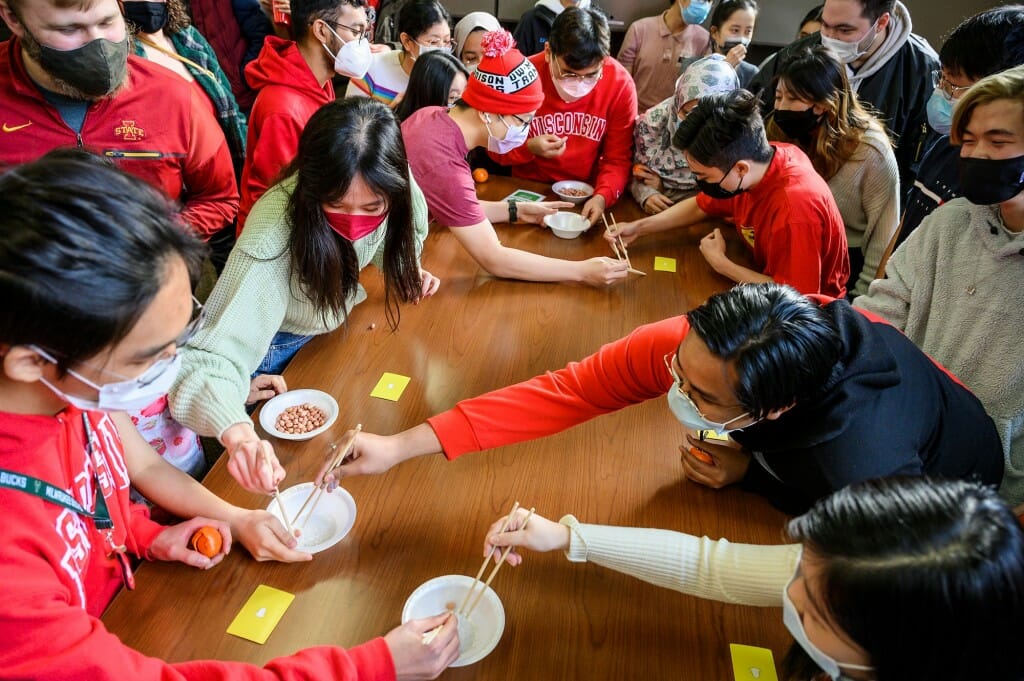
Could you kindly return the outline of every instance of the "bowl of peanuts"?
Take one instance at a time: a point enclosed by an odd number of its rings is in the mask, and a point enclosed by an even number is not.
[[[310,439],[326,431],[336,420],[339,410],[338,404],[332,396],[322,391],[313,389],[298,389],[279,394],[264,404],[260,412],[260,424],[267,433],[282,439],[295,440],[305,440]]]
[[[578,205],[582,204],[594,194],[594,187],[582,181],[568,180],[564,180],[556,182],[552,185],[552,191],[561,199],[572,203]]]

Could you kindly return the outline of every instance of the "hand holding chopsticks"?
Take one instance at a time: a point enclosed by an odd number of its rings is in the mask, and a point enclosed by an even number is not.
[[[514,547],[508,546],[501,552],[500,556],[485,583],[484,581],[477,592],[477,587],[481,582],[481,578],[494,552],[490,550],[484,559],[464,599],[454,612],[455,616],[469,617],[472,613],[511,552]],[[514,520],[519,509],[518,500],[504,520],[500,532],[504,532]],[[427,645],[434,639],[443,626],[443,624],[423,634],[423,644]],[[525,529],[535,510],[531,508],[522,524],[518,529]]]
[[[626,246],[619,233],[617,223],[613,214],[611,216],[611,226],[603,212],[602,219],[606,228],[606,231],[614,237],[610,242],[613,251],[618,259],[627,261],[628,271],[639,275],[646,276],[645,272],[635,269],[631,264]]]
[[[355,442],[356,437],[362,428],[362,424],[357,424],[356,428],[348,433],[343,443],[331,443],[330,450],[334,454],[324,474],[330,473],[341,465],[350,452]],[[291,524],[297,524],[303,512],[312,500],[313,505],[303,522],[297,526],[299,530],[303,529],[315,510],[316,506],[326,487],[326,483],[322,482],[315,486],[293,519]],[[288,520],[284,521],[288,526]]]

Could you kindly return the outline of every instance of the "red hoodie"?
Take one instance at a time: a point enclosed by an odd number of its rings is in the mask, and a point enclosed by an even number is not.
[[[47,101],[25,71],[19,39],[13,38],[0,48],[0,170],[36,159],[55,148],[76,145],[113,159],[119,167],[163,191],[169,198],[184,201],[182,216],[204,238],[230,225],[237,214],[238,195],[230,152],[220,127],[193,86],[167,69],[134,55],[128,56],[128,79],[124,89],[89,106],[79,135],[65,123],[58,110]]]
[[[622,194],[631,176],[633,153],[633,132],[637,109],[637,94],[632,78],[622,65],[611,56],[605,59],[600,80],[588,95],[572,103],[565,102],[554,87],[549,66],[542,52],[529,58],[538,71],[544,92],[544,101],[530,125],[530,137],[547,134],[568,137],[564,153],[554,158],[544,158],[533,155],[525,145],[503,155],[490,154],[499,163],[512,166],[513,176],[544,182],[567,180],[583,180],[593,185],[596,193],[604,197],[608,208],[614,205]]]
[[[317,647],[269,662],[264,668],[237,662],[199,661],[170,664],[142,654],[122,644],[98,619],[122,583],[116,561],[107,558],[105,540],[90,519],[26,492],[0,487],[0,504],[8,520],[0,524],[0,582],[6,591],[0,602],[0,679],[24,679],[64,681],[206,679],[256,679],[307,678],[379,681],[393,681],[396,672],[385,642],[381,637],[348,651],[335,647]],[[0,468],[7,480],[23,475],[41,479],[69,493],[87,509],[92,509],[97,478],[114,524],[114,542],[126,544],[131,553],[145,557],[154,539],[165,528],[149,519],[147,508],[129,502],[129,477],[117,428],[105,413],[88,412],[100,469],[98,474],[86,453],[82,412],[71,406],[53,417],[0,412]]]
[[[321,106],[335,100],[335,94],[331,80],[321,86],[293,41],[268,36],[258,58],[246,67],[245,73],[248,83],[259,92],[250,115],[246,155],[241,184],[241,201],[238,220],[238,234],[243,229],[245,220],[257,200],[277,179],[281,171],[296,155],[300,136],[308,120]]]

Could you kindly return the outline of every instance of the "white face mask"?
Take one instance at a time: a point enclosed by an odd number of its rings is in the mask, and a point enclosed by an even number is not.
[[[873,672],[874,668],[870,666],[842,663],[838,662],[823,652],[809,640],[803,626],[801,618],[789,596],[789,587],[796,578],[796,574],[782,591],[783,605],[783,618],[784,624],[795,640],[814,662],[834,681],[844,681],[850,678],[842,674],[841,668],[859,671]]]
[[[139,410],[151,404],[168,392],[173,384],[181,367],[181,356],[176,354],[172,357],[159,360],[137,378],[99,385],[69,368],[69,374],[86,385],[99,391],[98,401],[67,394],[45,379],[39,380],[63,400],[82,410],[113,412]],[[29,347],[50,363],[57,364],[56,358],[35,345]]]
[[[586,96],[595,88],[597,81],[590,83],[580,80],[575,80],[563,83],[560,79],[554,79],[554,84],[557,91],[564,101],[571,102],[581,99]]]
[[[822,34],[820,37],[823,46],[833,53],[836,58],[842,63],[849,64],[856,61],[865,55],[869,50],[877,35],[877,21],[860,41],[852,42],[847,42],[833,38],[828,37]]]
[[[679,382],[675,382],[667,395],[667,399],[670,409],[679,422],[688,428],[695,430],[713,430],[724,435],[748,427],[754,423],[740,428],[728,428],[729,424],[749,416],[746,412],[723,423],[713,422],[702,416],[696,406],[688,396],[681,392]]]
[[[504,154],[509,152],[523,145],[527,140],[529,133],[529,125],[522,126],[505,124],[507,129],[503,138],[498,138],[493,135],[490,127],[491,119],[489,113],[484,114],[485,125],[488,131],[488,140],[487,149],[495,153]]]
[[[365,36],[357,40],[346,42],[328,25],[329,30],[342,42],[342,47],[335,56],[325,43],[321,43],[324,48],[334,59],[334,69],[337,74],[350,78],[359,79],[364,77],[372,62],[372,53],[368,42]]]

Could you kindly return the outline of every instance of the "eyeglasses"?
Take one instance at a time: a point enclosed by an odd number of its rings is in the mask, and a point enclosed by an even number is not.
[[[358,41],[364,38],[369,38],[369,33],[370,29],[369,26],[363,27],[353,27],[337,22],[332,21],[329,22],[332,26],[342,28],[347,30],[354,36],[354,40]]]
[[[204,325],[206,320],[206,309],[200,301],[193,295],[192,298],[193,307],[189,322],[181,334],[176,338],[174,342],[176,349],[181,349],[193,338]]]
[[[422,47],[429,47],[435,49],[451,52],[453,49],[454,43],[450,38],[443,40],[435,38],[425,42],[420,42],[419,40],[415,40],[416,43]]]
[[[555,78],[560,81],[565,82],[582,82],[588,84],[593,84],[600,80],[603,74],[603,61],[597,73],[583,75],[572,72],[564,72],[559,65],[557,59],[552,54],[552,63],[557,71]]]
[[[532,118],[525,120],[519,116],[514,114],[508,114],[520,125],[516,126],[522,129],[526,129],[532,123]],[[508,124],[505,120],[503,115],[499,115],[500,120],[504,123],[509,127],[513,127],[514,126],[508,126]]]
[[[677,391],[680,396],[684,398],[699,416],[707,422],[715,423],[715,421],[706,416],[695,403],[687,391],[682,388],[684,379],[678,374],[673,365],[672,359],[676,354],[673,352],[668,352],[663,358],[666,366],[674,382],[678,384]],[[746,411],[745,413],[726,421],[723,425],[727,425],[747,415]],[[739,404],[734,405],[727,405],[733,407],[743,407]]]
[[[933,87],[939,88],[949,99],[953,100],[957,99],[965,93],[972,85],[962,86],[957,86],[951,83],[943,74],[941,70],[933,70],[932,75]]]

